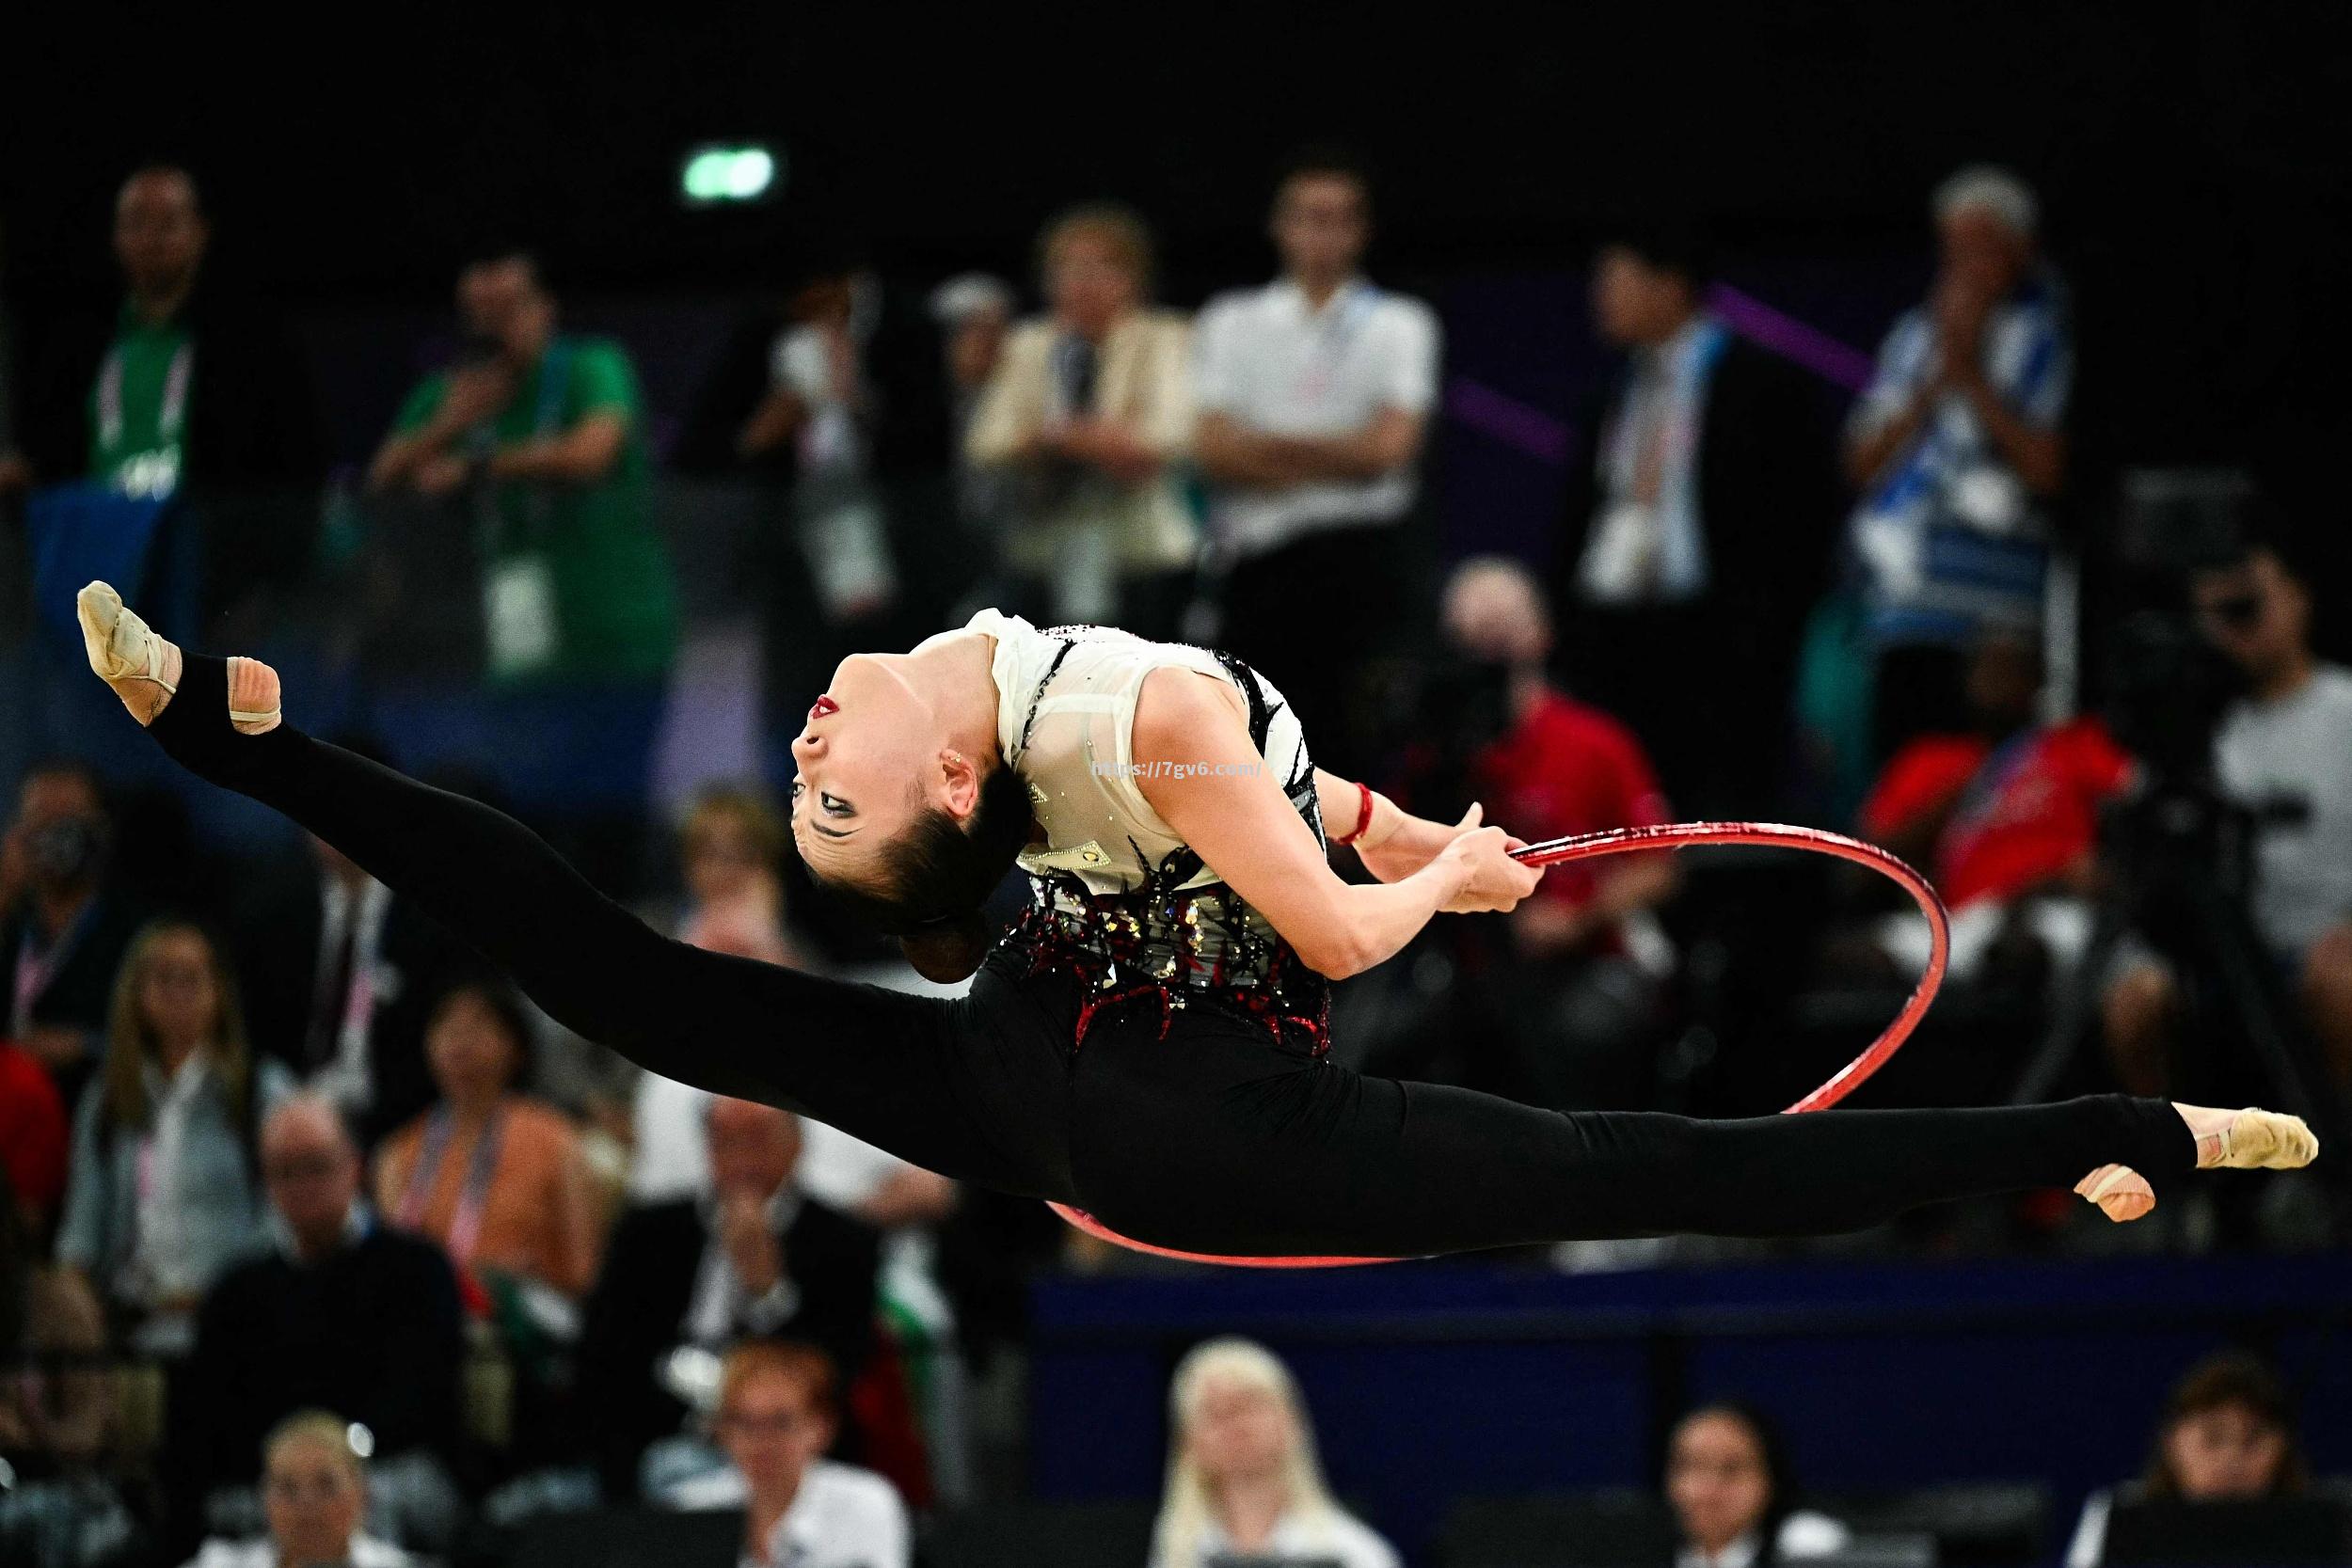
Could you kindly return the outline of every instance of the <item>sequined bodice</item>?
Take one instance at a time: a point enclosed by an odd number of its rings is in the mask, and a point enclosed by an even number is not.
[[[1056,969],[1080,975],[1089,990],[1076,1029],[1079,1042],[1102,1006],[1148,998],[1159,1009],[1163,1032],[1175,1010],[1204,1005],[1263,1023],[1277,1042],[1295,1039],[1319,1057],[1328,1047],[1328,981],[1309,968],[1265,917],[1233,892],[1152,810],[1136,784],[1131,729],[1136,696],[1150,671],[1173,664],[1231,680],[1246,698],[1252,743],[1320,843],[1324,837],[1313,771],[1296,719],[1279,690],[1233,656],[1187,644],[1147,642],[1110,627],[1058,626],[1039,630],[1020,619],[984,610],[971,622],[999,638],[994,672],[1001,695],[1000,741],[1006,760],[1023,775],[1049,841],[1020,856],[1031,883],[1031,900],[1004,940],[1031,974]]]

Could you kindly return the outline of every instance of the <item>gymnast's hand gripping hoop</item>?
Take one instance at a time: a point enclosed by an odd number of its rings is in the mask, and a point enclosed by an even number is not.
[[[1902,861],[1874,846],[1823,830],[1778,824],[1705,822],[1626,829],[1551,840],[1510,852],[1525,863],[1546,867],[1616,854],[1721,845],[1791,848],[1832,856],[1874,869],[1904,888],[1928,920],[1931,940],[1931,957],[1909,999],[1888,1028],[1859,1055],[1819,1086],[1785,1109],[1784,1115],[1818,1111],[1838,1103],[1885,1064],[1915,1030],[1943,983],[1948,959],[1949,924],[1940,898],[1924,877]],[[1315,1257],[1232,1257],[1189,1252],[1150,1244],[1117,1233],[1082,1210],[1054,1202],[1048,1206],[1075,1227],[1094,1237],[1142,1253],[1184,1260],[1258,1268],[1327,1267],[1400,1260],[1389,1258]]]

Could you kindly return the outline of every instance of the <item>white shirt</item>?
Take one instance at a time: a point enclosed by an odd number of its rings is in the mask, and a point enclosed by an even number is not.
[[[869,1470],[819,1458],[809,1465],[792,1502],[771,1533],[765,1557],[745,1553],[739,1568],[907,1568],[912,1557],[906,1507],[889,1481]],[[731,1467],[680,1481],[664,1495],[663,1501],[681,1510],[741,1508],[748,1499],[740,1473]]]
[[[1613,604],[1683,601],[1704,593],[1710,578],[1696,486],[1707,380],[1725,343],[1726,330],[1716,319],[1700,312],[1663,343],[1635,351],[1627,394],[1602,441],[1599,467],[1602,492],[1579,570],[1580,590],[1588,601]],[[1655,438],[1661,473],[1654,503],[1645,504],[1634,499],[1643,446]]]
[[[321,879],[322,920],[318,984],[328,985],[347,930],[358,922],[346,992],[336,1004],[342,1008],[332,1054],[316,1071],[309,1086],[331,1097],[348,1111],[363,1111],[370,1105],[373,1090],[368,1056],[369,1038],[375,1006],[398,994],[399,974],[378,961],[383,931],[391,902],[390,889],[373,878],[365,878],[355,891],[340,878],[328,875]]]
[[[1851,1531],[1840,1522],[1819,1513],[1798,1511],[1787,1516],[1776,1535],[1777,1555],[1783,1560],[1827,1556],[1841,1551],[1851,1542]],[[1677,1552],[1677,1568],[1751,1568],[1761,1544],[1754,1531],[1728,1544],[1721,1552],[1710,1555],[1688,1544]]]
[[[1340,287],[1319,310],[1311,309],[1299,286],[1285,277],[1260,289],[1229,293],[1209,302],[1196,322],[1195,370],[1197,405],[1267,435],[1332,438],[1362,430],[1386,409],[1425,414],[1435,403],[1440,330],[1435,313],[1422,301],[1384,292],[1358,277]],[[1219,492],[1213,504],[1214,532],[1221,547],[1241,556],[1261,553],[1327,527],[1392,520],[1408,511],[1416,490],[1413,467],[1407,465],[1369,480],[1318,481],[1279,489],[1236,488]]]
[[[800,1308],[798,1286],[784,1273],[768,1291],[753,1299],[734,1266],[732,1257],[720,1235],[713,1214],[705,1207],[708,1235],[681,1329],[690,1341],[713,1350],[723,1349],[736,1338],[735,1323],[740,1318],[755,1334],[772,1333]],[[771,1200],[768,1212],[771,1230],[780,1238],[792,1223],[802,1199],[788,1183]]]
[[[1289,1510],[1279,1519],[1264,1548],[1252,1556],[1316,1563],[1336,1562],[1342,1568],[1400,1568],[1400,1559],[1392,1546],[1366,1525],[1335,1505],[1327,1511]],[[1219,1521],[1213,1517],[1204,1525],[1198,1560],[1181,1564],[1155,1560],[1151,1568],[1204,1568],[1220,1556],[1239,1555]]]
[[[2251,910],[2265,940],[2275,948],[2298,958],[2328,925],[2352,916],[2352,670],[2323,662],[2296,691],[2269,703],[2241,701],[2227,713],[2217,738],[2216,764],[2223,792],[2243,805],[2288,808],[2292,815],[2278,820],[2258,820],[2254,831],[2256,873]]]
[[[279,1568],[275,1542],[265,1537],[250,1541],[233,1542],[216,1538],[207,1540],[185,1568]],[[362,1532],[352,1537],[345,1560],[353,1568],[410,1568],[419,1560],[401,1548]]]
[[[151,1064],[147,1069],[149,1090],[157,1108],[139,1154],[135,1268],[148,1281],[151,1300],[199,1291],[211,1282],[187,1237],[184,1220],[192,1207],[184,1196],[190,1174],[183,1152],[188,1124],[212,1073],[204,1049],[193,1050],[168,1080]]]

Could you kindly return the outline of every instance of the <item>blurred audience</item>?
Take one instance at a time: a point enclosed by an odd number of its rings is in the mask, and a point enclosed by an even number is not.
[[[103,1311],[86,1285],[71,1269],[49,1263],[4,1168],[0,1166],[0,1458],[21,1481],[32,1482],[86,1466],[99,1457],[109,1434],[113,1413],[105,1370],[94,1362],[106,1351]]]
[[[533,1029],[521,1001],[501,984],[465,983],[444,994],[430,1013],[425,1038],[427,1059],[440,1097],[435,1106],[389,1138],[378,1152],[373,1184],[377,1210],[396,1226],[437,1242],[458,1272],[477,1317],[510,1300],[544,1331],[562,1340],[573,1337],[576,1303],[596,1280],[602,1215],[575,1126],[558,1110],[528,1096]]]
[[[1675,860],[1664,854],[1615,857],[1593,866],[1565,866],[1546,875],[1535,895],[1506,913],[1448,921],[1430,938],[1452,960],[1436,968],[1443,982],[1389,1019],[1372,1051],[1368,1070],[1410,1077],[1434,1070],[1450,1081],[1473,1080],[1530,1102],[1559,1108],[1640,1108],[1651,1085],[1651,1049],[1673,964],[1673,948],[1651,913],[1678,885]],[[1553,632],[1537,583],[1524,565],[1497,556],[1464,562],[1447,584],[1442,604],[1444,636],[1465,676],[1452,700],[1469,756],[1460,781],[1431,793],[1480,801],[1485,816],[1528,842],[1674,819],[1640,744],[1614,718],[1557,689],[1544,673]]]
[[[822,1354],[807,1346],[754,1339],[734,1347],[724,1357],[711,1429],[726,1454],[729,1467],[673,1487],[661,1500],[679,1508],[741,1507],[746,1516],[740,1568],[909,1568],[912,1547],[906,1507],[887,1480],[870,1471],[825,1458],[840,1418],[834,1374]]]
[[[113,247],[125,290],[111,329],[95,341],[59,344],[50,395],[19,400],[25,451],[36,478],[49,483],[84,476],[135,496],[167,497],[191,483],[230,485],[316,479],[325,459],[318,404],[302,361],[281,327],[251,301],[228,297],[205,265],[213,229],[192,175],[175,165],[150,165],[132,172],[119,191],[114,211]]]
[[[0,964],[8,965],[9,1021],[0,1037],[13,1039],[50,1070],[61,1093],[71,1101],[94,1069],[117,969],[137,923],[126,898],[112,886],[108,863],[113,827],[95,775],[77,762],[36,764],[21,782],[16,813],[0,843]]]
[[[323,840],[305,833],[305,854],[241,879],[250,891],[237,924],[244,995],[253,1037],[261,1047],[279,1056],[310,1086],[332,1098],[371,1143],[418,1115],[434,1098],[422,1045],[425,1011],[469,959],[447,932]]]
[[[1910,741],[1891,759],[1864,804],[1860,826],[1864,836],[1914,863],[1927,865],[1952,915],[1951,974],[1962,981],[1979,976],[1987,961],[2001,962],[2011,976],[2062,974],[2081,956],[2090,939],[2102,807],[2129,786],[2136,766],[2096,717],[2085,716],[2048,725],[2038,721],[2043,675],[2038,643],[2017,632],[1995,633],[1982,637],[1971,653],[1964,681],[1970,725],[1962,733],[1924,735]],[[1907,978],[1927,961],[1927,936],[1908,911],[1883,923],[1880,938],[1890,971]]]
[[[408,1568],[417,1561],[407,1552],[366,1533],[361,1527],[368,1497],[366,1463],[359,1444],[365,1434],[338,1415],[315,1409],[288,1417],[269,1433],[263,1456],[262,1494],[268,1528],[266,1538],[247,1542],[210,1539],[186,1568]]]
[[[467,1342],[455,1278],[438,1246],[386,1227],[360,1196],[359,1152],[334,1101],[308,1092],[280,1102],[262,1131],[261,1165],[269,1198],[271,1250],[228,1272],[208,1295],[199,1313],[195,1348],[172,1407],[174,1471],[192,1497],[251,1481],[264,1435],[278,1422],[310,1406],[330,1409],[371,1433],[374,1487],[387,1513],[446,1541],[453,1529],[458,1498],[451,1476],[459,1436],[459,1384]]]
[[[120,1330],[146,1354],[183,1354],[193,1333],[195,1310],[208,1288],[260,1237],[261,1208],[255,1152],[259,1122],[294,1085],[275,1059],[254,1056],[246,1036],[233,980],[218,950],[200,927],[169,918],[143,927],[124,957],[116,984],[102,1069],[84,1092],[75,1116],[71,1179],[56,1255],[92,1282]]]
[[[2040,626],[2051,503],[2067,475],[2064,420],[2072,384],[2072,329],[2062,282],[2037,250],[2038,202],[2016,175],[1991,166],[1970,166],[1947,179],[1932,196],[1941,262],[1929,300],[1899,319],[1880,349],[1877,372],[1853,411],[1846,438],[1847,477],[1861,491],[1849,539],[1868,610],[1867,642],[1875,667],[1873,751],[1883,759],[1917,734],[1963,728],[1962,692],[1965,651],[1987,629],[2036,634]]]
[[[1336,1565],[1340,1568],[1397,1568],[1401,1560],[1391,1545],[1333,1500],[1324,1481],[1310,1418],[1292,1373],[1272,1353],[1253,1341],[1230,1336],[1198,1345],[1179,1363],[1170,1381],[1171,1433],[1167,1484],[1154,1528],[1151,1568],[1202,1568],[1237,1560]]]
[[[625,682],[660,679],[669,668],[677,635],[675,596],[666,549],[653,526],[644,404],[630,356],[611,340],[558,332],[557,307],[530,255],[510,250],[485,253],[463,269],[457,303],[466,335],[457,365],[429,376],[410,393],[370,467],[373,487],[465,500],[489,531],[485,605],[489,679],[507,684],[562,675]]]
[[[5,1039],[0,1039],[0,1177],[8,1180],[10,1205],[16,1209],[28,1234],[45,1238],[64,1192],[68,1167],[69,1133],[65,1104],[48,1072],[38,1060]]]
[[[1706,305],[1712,254],[1698,230],[1663,226],[1618,237],[1600,250],[1594,268],[1591,307],[1599,338],[1628,354],[1586,427],[1597,433],[1575,475],[1556,559],[1553,601],[1559,624],[1574,632],[1562,665],[1587,698],[1632,725],[1656,761],[1668,792],[1695,818],[1772,816],[1787,784],[1791,692],[1807,588],[1825,580],[1837,487],[1812,384],[1791,364],[1742,340]],[[1692,671],[1704,671],[1704,697],[1692,690]]]
[[[1693,1411],[1677,1423],[1669,1440],[1664,1490],[1682,1539],[1676,1568],[1760,1568],[1764,1565],[1834,1555],[1850,1544],[1851,1532],[1835,1518],[1795,1507],[1797,1489],[1779,1433],[1760,1411],[1738,1402],[1720,1402]]]
[[[964,531],[965,596],[950,604],[946,623],[960,625],[983,605],[970,595],[973,578],[984,577],[994,545],[1006,528],[1007,475],[971,463],[965,455],[970,430],[987,386],[994,375],[1012,325],[1015,302],[1011,288],[1001,279],[983,273],[964,273],[943,282],[930,295],[931,313],[941,334],[951,447],[955,513]]]
[[[1046,624],[1113,623],[1149,639],[1172,635],[1192,580],[1198,530],[1176,468],[1191,451],[1194,419],[1188,325],[1180,314],[1148,305],[1153,261],[1151,236],[1141,218],[1122,207],[1097,205],[1070,210],[1048,226],[1038,245],[1049,314],[1013,329],[970,424],[965,451],[973,465],[1006,471],[1014,487],[1001,555],[1008,572],[999,607]]]
[[[2105,1560],[2107,1526],[2117,1505],[2145,1500],[2175,1499],[2190,1502],[2247,1501],[2303,1496],[2309,1484],[2309,1472],[2285,1391],[2272,1370],[2259,1358],[2241,1352],[2222,1352],[2196,1365],[2175,1386],[2160,1421],[2145,1472],[2137,1481],[2094,1493],[2086,1501],[2065,1558],[2067,1568],[2094,1568]]]
[[[681,1345],[715,1352],[743,1337],[787,1337],[822,1347],[845,1382],[855,1381],[873,1341],[880,1238],[874,1228],[797,1190],[792,1178],[803,1150],[800,1118],[774,1107],[720,1098],[707,1110],[710,1180],[707,1196],[644,1206],[627,1212],[615,1230],[598,1288],[588,1303],[580,1355],[580,1382],[596,1389],[601,1411],[600,1457],[609,1490],[625,1496],[637,1486],[639,1459],[653,1441],[677,1433],[688,1407],[663,1372]]]
[[[2191,590],[2201,627],[2243,676],[2247,692],[2225,714],[2213,750],[2216,782],[2226,798],[2253,814],[2252,921],[2279,973],[2298,989],[2302,1011],[2342,1093],[2352,1096],[2352,754],[2344,742],[2352,730],[2352,670],[2317,658],[2312,646],[2310,589],[2275,548],[2263,547],[2237,562],[2198,573]],[[2135,942],[2112,969],[2104,1002],[2107,1043],[2120,1079],[2134,1093],[2163,1094],[2178,1075],[2185,987],[2174,961],[2155,943]]]
[[[1395,647],[1401,624],[1420,621],[1405,524],[1416,499],[1417,467],[1436,397],[1440,330],[1435,314],[1422,301],[1375,287],[1359,270],[1372,230],[1372,183],[1362,166],[1335,150],[1301,152],[1279,176],[1269,226],[1282,272],[1270,285],[1221,295],[1202,309],[1197,332],[1198,463],[1213,489],[1211,535],[1224,575],[1216,641],[1267,674],[1295,705],[1324,765],[1346,770],[1364,762],[1356,689],[1370,658]]]

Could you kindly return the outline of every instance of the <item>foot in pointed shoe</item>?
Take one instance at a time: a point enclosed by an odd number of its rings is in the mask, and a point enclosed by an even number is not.
[[[2197,1141],[2198,1168],[2274,1169],[2297,1168],[2312,1163],[2318,1154],[2318,1141],[2302,1118],[2252,1107],[2230,1110],[2174,1103]]]
[[[115,692],[141,725],[151,724],[177,691],[183,663],[179,647],[154,633],[137,614],[128,609],[111,585],[94,580],[77,594],[77,613],[90,667]]]
[[[2127,1165],[2110,1164],[2100,1166],[2076,1184],[2074,1191],[2101,1209],[2112,1222],[2122,1223],[2141,1218],[2154,1208],[2156,1198],[2149,1182]]]

